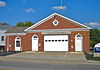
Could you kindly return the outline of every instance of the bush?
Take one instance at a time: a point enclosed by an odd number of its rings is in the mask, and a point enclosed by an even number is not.
[[[14,54],[19,53],[21,52],[17,51],[12,51],[6,52],[8,51],[2,51],[4,52],[0,52],[0,56],[5,56]]]
[[[90,60],[94,60],[94,59],[93,55],[88,54],[84,56],[87,58],[85,59]]]
[[[100,61],[100,57],[94,57],[95,62],[96,61]]]

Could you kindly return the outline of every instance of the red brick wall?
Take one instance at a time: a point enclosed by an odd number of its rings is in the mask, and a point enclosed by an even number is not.
[[[9,36],[9,44],[11,44],[11,48],[10,46],[9,49],[10,51],[14,51],[15,49],[14,45],[15,47],[15,39],[16,37],[20,37],[21,39],[21,46],[23,51],[31,51],[32,49],[32,36],[35,34],[39,37],[39,42],[38,43],[42,45],[37,47],[39,48],[39,51],[44,51],[44,34],[43,36],[40,32],[36,32],[36,33],[28,33],[25,35],[20,36],[22,35],[19,36]],[[83,37],[83,51],[88,52],[89,50],[90,45],[89,36],[89,31],[72,31],[70,35],[69,36],[69,51],[74,52],[75,50],[75,37],[79,32]],[[70,47],[73,46],[73,48]],[[7,36],[6,38],[8,38]],[[71,40],[72,40],[72,41],[71,42]],[[6,42],[6,44],[7,44],[7,43]],[[7,46],[6,45],[6,47],[7,47]]]
[[[28,47],[28,42],[29,38],[27,41],[27,37],[24,35],[19,35],[15,36],[7,36],[6,39],[6,51],[8,46],[9,48],[9,51],[15,51],[15,39],[16,37],[20,37],[21,39],[21,46],[23,50],[23,51],[30,50],[30,47]],[[10,47],[9,47],[10,44],[12,46]],[[9,40],[8,41],[8,39],[9,39]],[[9,44],[9,45],[8,45],[8,44]]]
[[[83,51],[88,52],[90,47],[90,40],[89,36],[90,38],[89,31],[72,31],[72,32],[69,36],[69,49],[71,52],[75,51],[75,37],[78,33],[82,35],[83,37]],[[70,47],[73,46],[73,48]],[[71,42],[71,40],[72,40],[72,41]]]
[[[37,43],[42,45],[37,47],[39,47],[39,51],[43,51],[44,49],[43,45],[44,47],[44,36],[39,32],[35,32],[33,33],[28,33],[27,35],[27,39],[29,39],[28,42],[28,47],[30,47],[32,51],[32,37],[35,33],[38,37],[40,39],[38,40],[39,42]]]
[[[6,36],[6,51],[8,47],[9,51],[14,51],[15,47],[14,48],[15,42],[14,41],[16,36]],[[8,46],[11,44],[11,47]]]
[[[41,24],[43,25],[40,25],[33,29],[31,30],[35,30],[48,29],[62,29],[75,28],[85,28],[83,27],[82,27],[73,23],[72,22],[57,16],[55,17],[54,17],[43,23]],[[53,22],[55,19],[59,21],[59,24],[56,26],[53,25]]]
[[[11,44],[11,47],[9,47],[9,51],[15,51],[15,39],[16,37],[20,37],[21,39],[21,43],[22,51],[31,51],[32,49],[32,36],[35,34],[39,37],[39,44],[41,44],[41,46],[39,46],[39,51],[43,51],[44,48],[43,47],[44,43],[42,43],[43,41],[43,35],[41,33],[28,33],[25,35],[21,35],[13,36],[9,36],[9,39],[7,35],[6,40],[6,51],[8,46],[7,43],[8,45],[8,38],[9,40],[9,44]]]

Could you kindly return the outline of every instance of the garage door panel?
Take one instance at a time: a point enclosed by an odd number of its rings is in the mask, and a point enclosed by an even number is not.
[[[44,37],[44,51],[68,51],[68,35],[47,35],[45,36]]]

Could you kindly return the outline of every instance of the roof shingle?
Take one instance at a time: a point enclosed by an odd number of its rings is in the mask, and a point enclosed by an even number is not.
[[[10,27],[7,31],[6,33],[24,33],[24,30],[28,27],[18,27],[12,26],[14,27]]]

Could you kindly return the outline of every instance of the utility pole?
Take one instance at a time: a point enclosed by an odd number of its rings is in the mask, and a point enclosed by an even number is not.
[[[63,3],[64,1],[65,0],[60,0],[60,4],[61,10],[60,10],[62,14],[63,12],[63,10],[66,9],[66,5],[65,7]]]

